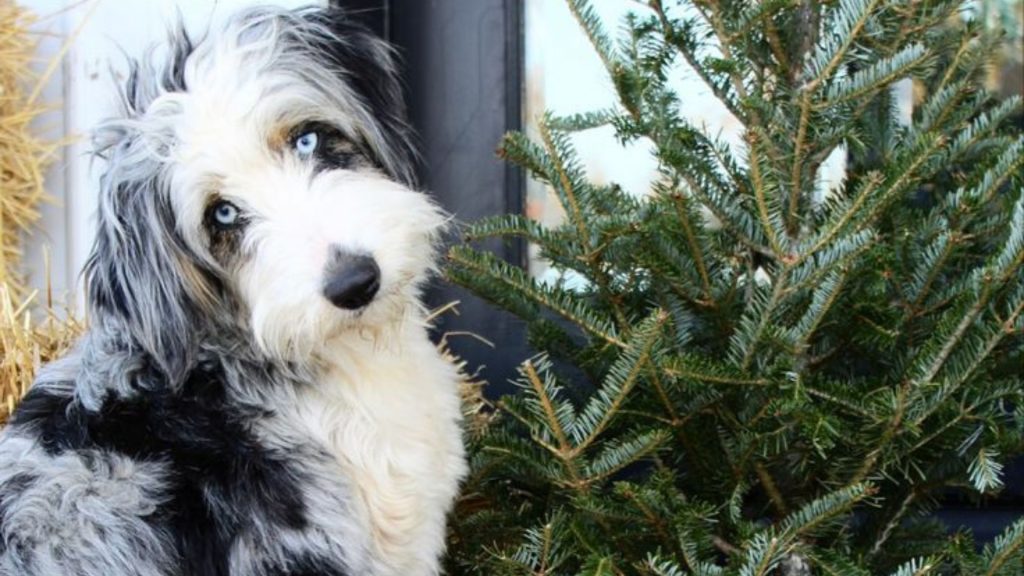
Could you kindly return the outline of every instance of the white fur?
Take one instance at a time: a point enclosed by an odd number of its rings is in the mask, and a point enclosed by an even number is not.
[[[331,342],[330,367],[323,382],[300,392],[291,417],[317,439],[327,445],[355,490],[354,509],[369,535],[370,564],[367,573],[382,576],[438,574],[437,561],[444,546],[445,518],[455,497],[459,481],[466,471],[459,421],[461,415],[458,395],[451,393],[458,376],[452,366],[438,356],[436,349],[422,335],[422,329],[409,321],[394,331],[386,341],[342,334]]]

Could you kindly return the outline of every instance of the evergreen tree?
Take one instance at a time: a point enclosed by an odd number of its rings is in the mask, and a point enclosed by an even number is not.
[[[565,224],[549,228],[515,214],[478,222],[448,254],[448,277],[527,320],[531,345],[543,353],[522,363],[517,393],[500,401],[472,439],[473,470],[452,529],[450,567],[455,574],[719,575],[1018,575],[1024,572],[1024,518],[981,547],[965,529],[952,533],[930,516],[939,500],[957,494],[983,503],[1003,488],[1003,465],[1024,448],[1024,141],[1010,121],[1021,101],[999,101],[985,91],[981,75],[999,39],[962,17],[960,0],[701,0],[639,3],[615,42],[586,0],[566,0],[612,78],[619,99],[615,108],[572,117],[544,116],[537,141],[510,133],[500,153],[552,188],[566,213]],[[660,177],[644,199],[589,181],[572,146],[572,132],[610,123],[623,143],[648,138],[659,163]],[[744,127],[742,155],[681,116],[685,99],[668,80],[671,66],[689,65]],[[551,264],[585,282],[541,284],[523,271],[471,246],[473,241],[494,237],[532,241]],[[848,156],[846,179],[832,194],[819,191],[821,165],[838,147]],[[892,86],[910,77],[923,95],[909,123],[900,120]]]

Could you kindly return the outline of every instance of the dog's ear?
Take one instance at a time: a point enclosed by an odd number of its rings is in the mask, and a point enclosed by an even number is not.
[[[131,136],[124,136],[119,143],[107,149],[108,170],[101,179],[97,237],[85,269],[86,284],[92,322],[116,341],[146,355],[147,362],[160,370],[172,385],[180,383],[192,366],[197,326],[197,283],[201,276],[175,226],[175,217],[156,162],[137,159],[134,148],[143,145]]]
[[[417,157],[413,140],[413,132],[408,122],[398,59],[393,47],[367,28],[354,20],[340,8],[304,10],[300,16],[309,24],[313,34],[313,38],[303,38],[303,44],[314,51],[313,57],[328,66],[346,81],[366,108],[373,126],[362,135],[376,164],[392,178],[409,186],[415,186],[416,178],[414,168]]]

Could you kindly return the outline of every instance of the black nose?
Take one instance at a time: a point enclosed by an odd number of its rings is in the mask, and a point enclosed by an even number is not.
[[[327,267],[323,294],[331,303],[340,308],[348,310],[356,310],[362,308],[370,303],[380,288],[380,270],[376,262],[371,256],[350,254],[339,251],[335,253]]]

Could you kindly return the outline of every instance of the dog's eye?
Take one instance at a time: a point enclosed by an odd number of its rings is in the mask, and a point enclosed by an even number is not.
[[[309,158],[316,152],[319,144],[319,134],[315,131],[311,131],[302,134],[295,139],[294,144],[294,148],[301,158]]]
[[[212,218],[216,226],[223,228],[231,228],[237,225],[240,219],[240,212],[239,208],[230,202],[222,201],[214,205],[212,209]]]

